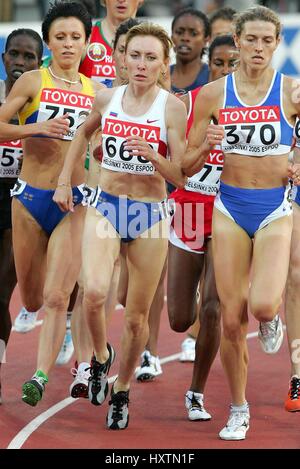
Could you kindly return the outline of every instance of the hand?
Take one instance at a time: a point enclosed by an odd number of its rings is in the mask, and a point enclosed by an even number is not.
[[[54,119],[50,119],[46,121],[39,123],[33,124],[35,128],[33,135],[42,135],[46,137],[53,138],[57,138],[62,139],[66,135],[69,128],[70,121],[68,118],[68,114],[64,114],[63,116]]]
[[[158,161],[158,155],[149,144],[146,140],[141,137],[137,136],[133,136],[135,137],[130,137],[126,139],[126,142],[124,146],[124,150],[126,150],[131,154],[135,156],[141,156],[149,161],[153,162]]]
[[[53,197],[53,201],[57,203],[61,211],[65,212],[68,211],[74,212],[73,195],[71,185],[67,184],[58,184]]]
[[[300,164],[293,164],[288,166],[288,176],[293,180],[293,184],[297,186],[299,186],[300,184]]]
[[[220,145],[224,137],[225,133],[224,134],[224,129],[222,126],[213,124],[209,124],[207,128],[206,135],[206,141],[209,146],[213,147],[216,145]]]

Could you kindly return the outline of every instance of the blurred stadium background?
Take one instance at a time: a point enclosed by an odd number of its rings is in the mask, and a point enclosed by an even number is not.
[[[274,67],[285,74],[300,78],[300,58],[299,54],[300,46],[300,0],[262,0],[260,1],[250,0],[145,0],[143,5],[139,12],[139,16],[147,17],[163,26],[170,32],[170,25],[174,14],[180,9],[187,6],[193,6],[209,14],[223,6],[231,6],[238,10],[242,10],[254,4],[261,4],[273,8],[276,12],[280,14],[283,26],[283,37],[280,45],[275,55],[274,63]],[[3,52],[5,41],[8,34],[14,29],[21,27],[26,27],[31,28],[40,33],[41,25],[41,21],[52,0],[0,0],[0,52]],[[100,0],[88,0],[93,3],[95,11],[94,17],[96,18],[104,16],[104,10],[100,5]],[[2,64],[0,60],[0,79],[6,78]]]

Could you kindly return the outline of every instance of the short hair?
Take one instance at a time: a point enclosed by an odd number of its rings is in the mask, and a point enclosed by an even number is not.
[[[204,33],[205,37],[210,36],[211,32],[210,24],[207,16],[201,11],[194,8],[188,7],[180,10],[179,11],[174,17],[172,21],[171,28],[172,32],[173,32],[175,25],[180,17],[189,15],[193,16],[200,20],[203,24],[204,28]]]
[[[276,31],[276,40],[280,36],[281,30],[281,23],[279,18],[274,11],[266,7],[262,6],[255,6],[244,11],[240,13],[235,16],[235,32],[238,37],[241,35],[245,23],[251,21],[263,21],[268,22],[274,24]]]
[[[27,28],[20,28],[12,31],[8,36],[6,40],[5,47],[5,53],[7,52],[11,41],[14,37],[21,35],[25,35],[30,37],[35,41],[37,46],[37,50],[38,60],[41,61],[43,53],[43,43],[41,38],[39,34],[35,31],[31,29]]]
[[[226,35],[222,35],[218,36],[213,40],[208,49],[208,54],[209,62],[211,61],[213,52],[215,48],[220,46],[227,45],[232,47],[236,49],[236,46],[232,35],[228,34]]]
[[[134,18],[129,18],[121,23],[118,27],[115,33],[115,37],[113,43],[113,49],[115,50],[119,39],[121,35],[125,35],[131,28],[141,23],[140,22],[140,21]]]
[[[226,21],[230,21],[233,22],[234,20],[235,15],[237,12],[234,8],[230,7],[223,7],[214,12],[209,18],[210,24],[211,25],[217,20],[221,19]]]
[[[42,24],[42,32],[43,40],[47,43],[49,39],[49,33],[50,27],[54,20],[63,17],[67,18],[70,17],[74,17],[81,21],[84,27],[87,41],[91,33],[92,27],[92,22],[91,17],[86,8],[80,3],[73,1],[65,1],[55,0],[54,3],[50,4],[50,8],[47,13]]]

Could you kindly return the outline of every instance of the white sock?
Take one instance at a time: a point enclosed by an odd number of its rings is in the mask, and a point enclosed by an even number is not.
[[[231,410],[234,412],[248,412],[249,414],[249,405],[247,401],[242,405],[239,405],[241,406],[231,404]]]

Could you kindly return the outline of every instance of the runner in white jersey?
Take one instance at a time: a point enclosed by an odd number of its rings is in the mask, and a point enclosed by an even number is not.
[[[7,345],[11,329],[11,322],[9,309],[10,299],[17,282],[13,256],[12,243],[11,202],[10,191],[13,187],[20,172],[20,167],[22,155],[21,140],[3,142],[0,145],[0,257],[1,261],[0,278],[0,364],[5,361],[5,357],[4,352]],[[34,31],[30,29],[19,29],[11,32],[7,39],[3,56],[3,62],[7,76],[6,81],[0,81],[0,106],[5,103],[6,98],[15,82],[24,72],[38,68],[41,63],[43,45],[40,36]],[[1,382],[0,384],[0,404],[1,402]],[[16,117],[12,122],[17,121]]]
[[[300,318],[299,314],[300,304],[300,280],[299,276],[300,268],[300,189],[298,185],[293,187],[293,226],[288,277],[286,289],[285,308],[286,327],[288,339],[291,367],[289,390],[284,405],[286,411],[293,412],[300,412],[300,361],[299,357],[300,343]],[[300,165],[300,120],[297,120],[295,127],[295,145],[293,153],[293,162]]]
[[[184,189],[176,189],[169,197],[176,207],[170,230],[170,238],[168,258],[168,280],[167,289],[169,321],[172,329],[178,332],[184,332],[195,322],[195,318],[199,315],[200,321],[200,330],[197,335],[196,352],[191,385],[185,396],[185,402],[189,420],[209,420],[212,416],[204,409],[204,390],[211,366],[219,348],[220,338],[220,313],[219,300],[216,289],[212,257],[211,237],[212,233],[212,215],[215,196],[218,190],[224,157],[223,152],[216,146],[211,152],[204,167],[197,173],[188,179]],[[209,48],[210,82],[226,75],[234,70],[238,62],[238,53],[231,35],[216,37]],[[188,92],[189,107],[188,130],[192,127],[194,104],[200,89]],[[200,309],[197,301],[197,289],[201,280],[201,302]]]
[[[84,171],[79,161],[72,180],[75,211],[65,216],[52,201],[52,197],[67,149],[78,126],[82,124],[91,109],[96,90],[104,87],[78,74],[78,66],[91,29],[91,19],[84,7],[77,3],[56,2],[49,10],[42,25],[43,38],[52,50],[52,60],[51,67],[25,73],[17,80],[0,111],[0,140],[23,138],[24,157],[20,176],[11,193],[14,197],[12,204],[13,214],[13,236],[15,263],[19,287],[24,306],[30,311],[36,311],[43,305],[45,314],[40,338],[37,362],[37,370],[33,377],[23,385],[23,401],[34,407],[42,397],[48,378],[48,374],[55,361],[64,337],[65,329],[65,315],[71,293],[78,275],[81,261],[80,256],[81,236],[85,211],[82,203],[85,199]],[[7,122],[18,112],[20,125],[12,125]]]
[[[217,290],[220,298],[223,323],[223,331],[221,343],[221,357],[229,382],[232,398],[230,416],[226,426],[220,432],[219,437],[226,440],[243,440],[249,427],[249,408],[246,398],[246,388],[248,355],[246,338],[248,321],[247,302],[254,317],[275,333],[272,337],[273,351],[282,343],[282,326],[276,314],[280,305],[287,277],[292,225],[291,204],[288,198],[288,157],[292,143],[295,120],[300,111],[300,106],[294,98],[295,84],[293,80],[274,71],[269,64],[280,40],[280,20],[272,10],[259,6],[245,11],[237,16],[235,27],[235,40],[240,52],[240,65],[237,71],[202,88],[197,98],[193,128],[190,133],[189,148],[183,163],[187,176],[192,175],[202,167],[212,147],[221,143],[225,156],[219,192],[215,202],[213,218],[213,251]],[[249,289],[249,274],[252,265],[252,281]],[[211,119],[218,121],[220,125],[210,124]]]
[[[158,86],[160,75],[166,73],[169,63],[170,40],[167,34],[161,27],[146,22],[129,30],[126,38],[125,55],[129,84],[99,93],[91,115],[80,129],[69,152],[58,182],[64,185],[57,188],[54,199],[64,211],[73,208],[71,192],[64,184],[69,184],[74,164],[84,150],[91,134],[101,123],[102,131],[103,158],[98,190],[86,218],[83,243],[86,248],[83,262],[84,280],[84,304],[93,341],[96,358],[92,364],[92,378],[89,388],[89,398],[94,405],[101,405],[108,394],[107,375],[114,358],[114,351],[111,345],[106,345],[106,334],[104,308],[114,264],[119,255],[121,241],[128,243],[127,261],[129,273],[128,292],[126,300],[125,323],[121,344],[120,366],[117,379],[112,387],[110,405],[107,417],[107,428],[119,430],[128,427],[128,407],[130,382],[139,356],[147,340],[149,310],[161,273],[167,252],[167,210],[165,178],[174,184],[183,187],[185,179],[181,169],[181,157],[185,148],[185,133],[186,111],[180,100]],[[98,266],[102,266],[100,276]],[[166,158],[169,149],[170,159]]]

